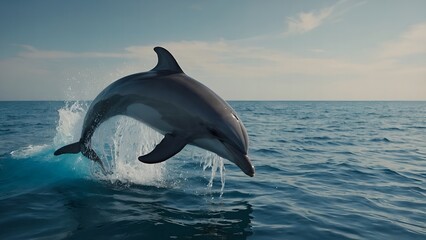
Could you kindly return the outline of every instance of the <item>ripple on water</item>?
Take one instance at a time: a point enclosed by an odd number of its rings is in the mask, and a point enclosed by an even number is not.
[[[52,153],[58,145],[75,141],[79,136],[86,107],[82,104],[64,106],[62,102],[46,113],[41,103],[29,104],[23,111],[29,113],[11,112],[15,107],[4,110],[5,103],[0,103],[0,124],[10,124],[1,128],[0,177],[0,239],[62,238],[81,239],[93,238],[142,239],[248,239],[425,239],[426,205],[426,134],[424,124],[426,109],[425,103],[360,102],[232,102],[243,120],[250,135],[249,154],[256,169],[256,177],[249,178],[232,162],[225,160],[223,170],[227,185],[222,189],[220,170],[213,171],[213,164],[206,163],[203,153],[193,153],[189,147],[162,165],[144,166],[136,157],[146,152],[161,140],[131,120],[121,118],[113,119],[96,133],[97,150],[106,157],[116,174],[111,178],[102,178],[91,171],[97,166],[79,155],[53,157]],[[20,117],[5,121],[7,115]],[[9,129],[15,133],[10,134],[2,129]]]

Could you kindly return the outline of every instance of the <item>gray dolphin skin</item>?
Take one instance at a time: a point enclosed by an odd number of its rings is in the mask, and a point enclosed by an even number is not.
[[[114,82],[104,89],[92,102],[85,117],[81,137],[79,141],[63,147],[55,151],[54,156],[69,153],[80,153],[99,164],[105,172],[102,161],[91,147],[91,139],[98,126],[113,116],[122,115],[130,117],[144,123],[165,136],[162,140],[150,153],[138,158],[141,162],[150,164],[162,162],[170,158],[179,152],[188,144],[193,145],[212,152],[234,163],[247,175],[253,177],[255,172],[253,165],[247,155],[248,147],[248,137],[245,127],[231,106],[206,86],[186,75],[182,70],[172,55],[165,49],[161,47],[153,48],[158,57],[158,63],[153,69],[147,72],[138,73],[124,77]]]

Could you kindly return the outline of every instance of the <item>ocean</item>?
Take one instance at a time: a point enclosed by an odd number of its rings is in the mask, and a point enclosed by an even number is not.
[[[105,176],[96,164],[78,154],[53,156],[54,150],[78,139],[88,102],[47,102],[0,102],[0,239],[387,239],[426,239],[426,102],[368,102],[282,101],[269,102],[257,101],[234,101],[230,102],[246,126],[249,136],[249,154],[256,169],[256,177],[250,178],[230,162],[198,148],[187,146],[182,152],[165,162],[148,166],[137,160],[137,156],[150,151],[161,139],[160,135],[137,121],[124,117],[115,117],[104,123],[96,132],[93,143],[112,174]]]

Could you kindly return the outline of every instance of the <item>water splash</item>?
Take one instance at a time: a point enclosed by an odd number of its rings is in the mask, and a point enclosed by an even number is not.
[[[161,186],[164,184],[166,175],[166,162],[155,164],[144,164],[137,160],[139,156],[149,153],[161,139],[163,136],[136,120],[122,116],[118,116],[108,120],[99,127],[92,139],[93,147],[100,155],[101,159],[106,159],[105,163],[107,170],[113,174],[105,175],[99,172],[96,175],[100,178],[114,183],[118,182],[128,184],[137,184]]]
[[[153,165],[143,164],[137,160],[137,157],[147,153],[152,150],[157,142],[161,139],[161,135],[139,122],[127,117],[118,116],[108,120],[99,127],[92,138],[92,146],[99,155],[107,169],[112,174],[104,175],[97,164],[91,163],[91,175],[95,178],[108,181],[115,183],[153,185],[160,185],[164,182],[165,174],[165,164],[163,163]],[[56,135],[54,138],[54,144],[56,148],[79,140],[84,119],[88,106],[87,102],[80,102],[67,102],[64,107],[58,110],[59,116]]]
[[[211,169],[211,173],[210,178],[208,185],[207,185],[209,189],[212,189],[213,185],[214,179],[218,170],[219,170],[221,183],[221,192],[220,196],[224,195],[223,194],[224,189],[225,185],[225,168],[223,158],[222,158],[215,154],[210,152],[206,152],[206,154],[200,159],[202,159],[203,171],[206,171],[207,167]]]
[[[160,142],[163,136],[147,126],[138,121],[128,117],[122,116],[116,116],[101,124],[92,137],[92,147],[98,154],[103,161],[105,166],[110,174],[104,175],[97,164],[91,162],[91,176],[97,179],[108,181],[114,184],[123,184],[127,185],[134,184],[161,186],[167,185],[166,181],[167,173],[167,161],[159,164],[144,164],[138,161],[138,157],[148,153]],[[88,102],[67,102],[64,107],[58,110],[59,116],[58,124],[56,128],[57,132],[54,138],[54,144],[55,148],[78,141],[80,136],[85,114],[88,108]],[[200,157],[204,171],[211,169],[210,179],[207,186],[211,191],[217,171],[220,171],[221,187],[221,194],[222,196],[225,184],[225,170],[223,159],[215,154],[209,152],[203,151]],[[76,161],[76,164],[82,161],[90,161],[79,155]],[[194,156],[184,156],[183,157],[194,161]]]
[[[84,119],[88,106],[89,105],[85,102],[74,101],[76,102],[66,102],[64,107],[63,107],[58,110],[59,118],[58,123],[56,129],[56,134],[54,138],[54,146],[58,147],[75,142],[79,140]]]

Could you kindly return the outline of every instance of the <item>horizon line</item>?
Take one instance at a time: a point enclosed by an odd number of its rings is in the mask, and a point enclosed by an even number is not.
[[[238,101],[241,102],[255,102],[253,101],[260,102],[426,102],[426,99],[417,99],[419,100],[413,99],[225,99],[225,101],[234,102]],[[37,99],[0,99],[0,102],[80,102],[78,101],[84,102],[93,101],[94,99],[88,100],[90,99],[81,99],[77,100],[67,99],[59,100]]]

